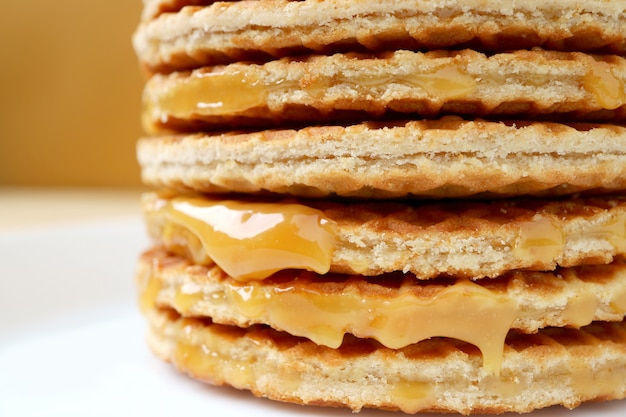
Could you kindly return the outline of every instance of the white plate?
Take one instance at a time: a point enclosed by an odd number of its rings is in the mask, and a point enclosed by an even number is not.
[[[136,257],[147,244],[140,218],[31,231],[0,234],[0,416],[53,416],[64,417],[107,416],[242,416],[254,413],[263,416],[354,416],[349,410],[299,406],[258,399],[247,393],[221,387],[207,387],[178,374],[169,366],[154,358],[144,344],[144,324],[136,310],[132,275]],[[573,411],[556,407],[529,414],[533,417],[589,417],[593,416],[622,417],[626,412],[626,400],[585,405]],[[370,417],[397,416],[402,414],[365,410],[358,416]]]

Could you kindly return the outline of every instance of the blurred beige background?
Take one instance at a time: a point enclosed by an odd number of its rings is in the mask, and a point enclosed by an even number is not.
[[[135,142],[140,133],[140,97],[143,80],[129,40],[138,21],[142,5],[140,0],[23,0],[4,3],[0,20],[0,186],[32,186],[131,187],[140,185],[138,168],[135,161]]]

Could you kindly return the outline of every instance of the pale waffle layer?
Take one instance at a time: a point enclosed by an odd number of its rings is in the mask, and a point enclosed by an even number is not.
[[[310,200],[299,204],[317,209],[325,219],[335,225],[334,232],[336,242],[330,256],[330,271],[339,273],[373,275],[396,271],[411,272],[421,280],[443,275],[472,278],[495,277],[513,269],[553,270],[556,266],[568,267],[580,264],[602,264],[612,262],[614,257],[626,253],[626,199],[618,196],[581,199],[543,200],[524,199],[514,200],[426,202],[339,202]],[[148,232],[155,242],[165,246],[172,251],[191,258],[198,264],[211,264],[211,260],[197,236],[198,231],[183,227],[173,219],[169,199],[179,197],[153,193],[145,193],[142,202]],[[192,206],[204,204],[205,199],[200,198],[195,202],[191,199]],[[282,213],[280,202],[274,206],[277,213]],[[219,204],[221,200],[209,198],[209,202]],[[283,202],[296,203],[295,199]]]
[[[626,19],[623,12],[626,7],[624,0],[585,1],[565,0],[546,2],[541,0],[507,3],[497,0],[444,1],[402,0],[383,2],[351,0],[315,1],[240,1],[214,4],[206,7],[187,7],[176,13],[169,13],[152,20],[160,11],[174,11],[186,2],[167,0],[160,2],[150,1],[145,5],[144,20],[133,37],[134,47],[142,63],[152,71],[163,71],[251,59],[269,59],[310,52],[323,53],[351,50],[414,49],[432,49],[467,46],[487,50],[512,50],[541,46],[549,49],[586,51],[602,49],[621,54],[626,51]],[[213,2],[187,1],[190,5]]]
[[[206,6],[218,1],[216,0],[143,0],[143,8],[141,16],[141,22],[151,20],[164,13],[173,13],[178,11],[187,6]]]
[[[515,271],[491,280],[483,280],[478,284],[450,279],[419,281],[411,274],[393,274],[372,278],[354,275],[325,274],[319,275],[309,272],[290,270],[280,272],[263,281],[241,282],[230,277],[216,265],[202,267],[157,247],[142,254],[137,267],[136,280],[143,309],[169,308],[186,317],[210,317],[217,323],[247,327],[253,324],[264,324],[276,329],[313,340],[318,344],[337,348],[346,332],[358,337],[373,337],[387,347],[401,347],[421,340],[403,340],[401,334],[412,331],[394,328],[403,321],[399,317],[409,317],[414,326],[423,327],[436,316],[450,315],[477,333],[496,327],[505,334],[511,329],[532,334],[545,327],[582,327],[594,321],[622,321],[626,312],[626,263],[622,257],[611,264],[565,268],[550,272]],[[461,318],[449,312],[448,302],[456,303],[457,299],[449,296],[456,287],[460,290],[458,297],[474,307],[474,316],[468,315],[457,305]],[[482,308],[503,318],[487,324],[478,311]],[[449,336],[441,323],[431,336]],[[376,323],[386,323],[385,330]],[[324,332],[318,331],[323,322]]]
[[[155,353],[195,379],[214,385],[230,385],[239,389],[250,390],[254,395],[292,403],[344,407],[359,410],[363,407],[404,411],[411,414],[422,411],[472,413],[529,412],[535,409],[560,404],[571,409],[586,401],[620,399],[626,396],[626,323],[596,323],[579,330],[554,328],[545,329],[534,335],[509,334],[505,348],[503,366],[499,375],[488,373],[481,367],[481,354],[470,345],[449,339],[436,338],[396,350],[384,348],[374,341],[347,337],[340,349],[332,349],[261,326],[243,328],[213,324],[208,320],[181,318],[172,311],[146,311],[150,324],[148,342]]]
[[[262,64],[237,63],[163,75],[158,73],[147,81],[143,95],[144,110],[143,121],[146,132],[157,132],[164,129],[191,130],[251,125],[272,125],[289,122],[317,122],[333,120],[368,120],[391,114],[408,114],[431,117],[451,113],[473,116],[511,116],[565,118],[596,120],[626,120],[626,58],[615,55],[596,55],[538,50],[503,53],[489,56],[469,49],[461,51],[433,51],[424,53],[401,50],[378,55],[340,54],[329,56],[311,56],[299,59],[287,58]]]
[[[250,132],[204,133],[141,138],[137,146],[137,155],[144,183],[155,187],[195,190],[210,193],[283,193],[305,197],[340,196],[366,198],[390,198],[410,195],[424,197],[509,196],[533,194],[555,196],[596,189],[610,191],[626,189],[626,127],[607,125],[509,122],[466,121],[450,116],[440,120],[387,123],[366,123],[349,126],[323,126]]]

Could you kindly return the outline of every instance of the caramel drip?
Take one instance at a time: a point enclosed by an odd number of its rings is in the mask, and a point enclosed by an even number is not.
[[[500,369],[505,337],[518,314],[517,305],[504,296],[498,295],[470,281],[461,281],[444,289],[432,298],[420,298],[407,291],[393,299],[375,298],[363,298],[357,293],[338,293],[334,294],[318,293],[310,290],[299,291],[294,288],[272,288],[252,283],[245,285],[229,285],[225,297],[236,307],[240,314],[250,318],[266,317],[275,326],[291,334],[306,337],[318,344],[336,348],[341,345],[345,332],[363,338],[373,338],[390,348],[400,348],[434,337],[450,337],[470,343],[478,347],[483,354],[485,368],[492,373]]]
[[[162,200],[158,209],[164,212],[168,221],[183,227],[190,231],[199,239],[206,254],[231,277],[241,280],[263,279],[280,270],[293,268],[309,270],[322,274],[326,273],[330,268],[332,252],[335,244],[334,223],[325,217],[321,211],[298,204],[250,203],[227,200],[214,200],[190,197],[175,197],[168,200]],[[166,233],[163,240],[174,239]]]
[[[505,296],[497,294],[468,280],[463,280],[443,289],[432,297],[422,298],[409,291],[403,291],[399,296],[392,298],[364,298],[357,292],[326,293],[292,287],[266,286],[255,282],[226,284],[223,292],[207,294],[191,288],[177,288],[172,304],[180,314],[193,316],[198,302],[210,298],[212,304],[227,304],[235,308],[238,313],[249,319],[263,322],[294,335],[308,338],[317,344],[335,348],[341,346],[345,334],[349,333],[361,338],[373,338],[388,348],[397,349],[435,337],[449,337],[472,344],[481,350],[485,369],[493,374],[500,370],[505,338],[512,324],[519,314],[517,304]]]

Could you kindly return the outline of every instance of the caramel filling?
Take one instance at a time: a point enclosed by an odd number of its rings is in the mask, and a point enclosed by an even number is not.
[[[595,317],[598,304],[598,300],[594,294],[586,293],[578,295],[575,299],[570,300],[563,313],[563,319],[572,326],[578,328],[582,327],[591,323]]]
[[[521,225],[518,238],[513,251],[514,256],[519,259],[550,264],[563,254],[567,241],[583,237],[608,241],[618,253],[626,253],[626,215],[620,213],[613,218],[588,226],[583,230],[577,232],[567,233],[550,217],[539,214],[535,215],[531,220]]]
[[[600,238],[600,239],[605,238],[615,247],[618,252],[622,253],[626,252],[626,215],[618,215],[613,219],[606,222],[595,225],[585,231],[585,235]]]
[[[571,379],[571,388],[574,393],[582,393],[590,397],[606,395],[606,393],[615,392],[616,388],[623,386],[624,380],[624,374],[626,367],[622,364],[616,364],[613,366],[608,366],[604,363],[599,372],[593,368],[593,363],[581,360],[571,368],[573,375]]]
[[[415,88],[421,89],[434,98],[440,98],[445,99],[463,97],[473,92],[476,88],[476,80],[472,77],[464,73],[456,67],[452,66],[444,66],[430,73],[418,73],[406,75],[388,76],[364,76],[353,78],[339,77],[339,80],[343,83],[351,86],[356,89],[369,88],[367,89],[393,84],[399,84]],[[326,80],[326,83],[322,85],[315,85],[315,89],[320,90],[324,90],[332,86],[332,80]],[[312,90],[314,89],[307,85],[306,90]]]
[[[225,292],[211,295],[212,299],[234,306],[239,314],[251,319],[261,318],[275,327],[297,336],[305,337],[320,345],[337,348],[341,345],[345,334],[350,333],[358,337],[375,339],[385,346],[393,349],[400,348],[434,337],[450,337],[473,344],[481,350],[486,370],[497,373],[500,369],[505,337],[518,314],[517,305],[506,297],[488,290],[470,281],[460,281],[455,284],[445,288],[433,297],[421,298],[408,290],[393,299],[371,297],[367,298],[355,292],[337,293],[320,293],[309,289],[301,290],[294,287],[275,287],[252,282],[245,284],[225,284]],[[179,288],[175,296],[174,307],[183,315],[190,314],[192,305],[206,296],[201,293],[190,293],[193,289]]]
[[[172,80],[166,89],[158,95],[144,98],[147,111],[182,119],[195,115],[226,115],[240,112],[263,104],[269,88],[258,80],[241,72],[236,72],[194,73],[188,77]]]
[[[431,394],[433,390],[429,382],[402,379],[394,384],[391,393],[395,403],[400,404],[401,410],[406,413],[415,413],[423,408],[432,402]]]
[[[626,314],[626,286],[613,293],[615,294],[610,304],[611,309],[615,312],[622,314]]]
[[[565,243],[565,237],[563,232],[560,227],[553,222],[549,217],[537,213],[530,221],[522,223],[519,234],[519,238],[513,250],[514,256],[519,259],[530,260],[545,263],[551,263],[562,254]]]
[[[463,97],[473,92],[476,88],[477,81],[472,77],[462,72],[457,67],[447,66],[437,70],[431,74],[419,74],[402,77],[401,83],[422,88],[431,95],[445,99]]]
[[[179,225],[192,232],[201,242],[203,252],[230,276],[240,280],[263,279],[280,270],[293,268],[308,270],[323,274],[330,269],[332,253],[335,243],[334,223],[327,219],[321,211],[297,204],[252,203],[189,197],[176,197],[163,201],[151,208],[162,212],[171,227],[165,226],[163,240],[170,243],[176,240],[176,232],[173,225]]]
[[[174,363],[180,368],[184,369],[197,379],[210,381],[214,379],[216,375],[220,377],[228,377],[230,385],[240,389],[250,389],[254,383],[254,374],[252,370],[253,363],[249,363],[244,360],[240,360],[234,361],[232,356],[222,354],[222,349],[208,338],[199,344],[184,338],[176,344],[173,356]]]
[[[161,280],[152,278],[145,276],[142,283],[143,287],[140,292],[139,302],[139,306],[142,312],[146,312],[155,308],[157,299],[159,294],[163,288],[163,284]]]
[[[255,358],[242,357],[234,358],[228,354],[223,353],[223,349],[218,342],[209,337],[201,337],[201,340],[192,340],[186,335],[193,333],[198,334],[198,332],[185,326],[182,331],[182,335],[175,345],[173,355],[173,361],[178,368],[201,380],[212,381],[218,378],[227,378],[230,385],[240,389],[251,389],[255,386],[256,374],[266,372]],[[407,380],[401,377],[398,381],[390,381],[390,394],[394,402],[398,404],[402,411],[409,413],[414,413],[432,402],[432,387],[429,382]],[[294,391],[300,389],[304,376],[297,371],[296,367],[286,367],[280,371],[281,383],[289,387]]]
[[[613,75],[608,63],[594,60],[591,64],[591,70],[584,77],[582,83],[583,87],[595,97],[596,101],[602,108],[612,110],[622,106],[626,103],[626,95],[624,82]]]
[[[327,89],[339,83],[365,94],[373,94],[373,88],[393,84],[400,84],[415,88],[420,88],[433,97],[445,99],[459,97],[469,94],[476,88],[476,80],[453,66],[446,66],[429,73],[419,73],[407,75],[390,76],[378,75],[354,77],[337,76],[328,78],[320,76],[313,79],[292,80],[276,79],[263,79],[241,71],[204,73],[198,72],[191,73],[188,77],[169,80],[167,84],[157,91],[144,94],[144,121],[148,126],[151,120],[165,122],[171,117],[182,119],[198,116],[219,116],[237,114],[253,108],[266,106],[268,95],[277,91],[301,90],[307,94],[318,98],[324,95]]]
[[[298,80],[288,80],[263,74],[256,75],[251,72],[239,71],[194,72],[187,76],[169,80],[163,85],[153,91],[145,90],[143,120],[148,130],[154,121],[166,123],[169,118],[186,119],[198,116],[222,116],[239,114],[253,108],[263,108],[267,106],[268,96],[273,93],[283,94],[289,91],[298,90],[317,99],[323,96],[329,88],[340,84],[364,95],[379,94],[378,87],[393,84],[398,84],[420,89],[434,99],[449,99],[467,96],[476,89],[477,80],[453,65],[446,65],[430,72],[416,73],[405,75],[364,75],[349,77],[339,73],[332,76],[319,75]],[[614,76],[608,63],[599,61],[591,61],[588,73],[582,77],[580,86],[593,95],[599,107],[611,110],[620,107],[626,103],[626,93],[623,81]]]

